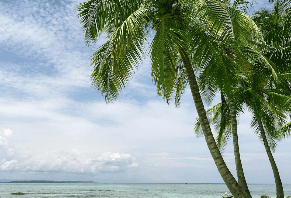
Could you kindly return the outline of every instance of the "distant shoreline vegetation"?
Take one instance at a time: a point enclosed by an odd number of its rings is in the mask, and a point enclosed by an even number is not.
[[[93,183],[93,181],[58,181],[42,180],[18,180],[20,181],[16,180],[18,181],[0,181],[0,183]]]

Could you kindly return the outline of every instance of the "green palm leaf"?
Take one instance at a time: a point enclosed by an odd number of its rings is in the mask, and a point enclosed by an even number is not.
[[[114,100],[118,97],[118,92],[125,86],[134,70],[133,66],[136,66],[142,59],[142,53],[144,53],[143,44],[146,40],[145,33],[143,30],[149,10],[144,7],[140,7],[140,8],[131,14],[120,26],[116,28],[110,36],[109,40],[96,51],[92,56],[92,63],[91,63],[94,67],[94,69],[91,76],[93,81],[93,85],[104,94],[107,102],[110,102]]]
[[[79,13],[78,15],[84,31],[84,37],[87,44],[91,42],[95,42],[100,35],[108,25],[115,27],[118,27],[125,20],[135,11],[140,7],[143,1],[141,0],[122,0],[124,1],[114,0],[109,1],[107,0],[89,0],[89,1],[81,3],[78,9]]]

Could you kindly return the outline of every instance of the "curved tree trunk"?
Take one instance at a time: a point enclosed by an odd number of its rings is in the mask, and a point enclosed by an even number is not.
[[[202,128],[207,145],[217,167],[219,172],[228,188],[234,197],[235,198],[241,198],[242,196],[246,198],[252,198],[248,194],[243,191],[229,170],[217,146],[211,130],[209,122],[207,118],[205,109],[199,92],[199,89],[194,72],[189,59],[183,47],[179,46],[179,50],[182,57],[185,68],[186,68],[188,80],[190,87],[192,95]]]
[[[249,191],[247,183],[245,177],[242,165],[241,160],[239,149],[238,139],[237,128],[237,124],[236,109],[234,104],[233,99],[230,99],[230,110],[231,122],[233,139],[233,143],[235,159],[236,168],[238,180],[238,183],[246,193],[250,196],[251,196]]]
[[[258,122],[261,135],[265,148],[266,151],[272,168],[275,180],[276,186],[276,190],[277,198],[284,198],[284,194],[282,182],[281,181],[279,172],[276,164],[269,146],[266,136],[265,131],[263,125],[260,118],[259,120],[257,116],[256,118]]]

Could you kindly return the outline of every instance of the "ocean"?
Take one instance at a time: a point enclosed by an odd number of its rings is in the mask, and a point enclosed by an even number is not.
[[[27,197],[31,198],[58,197],[62,198],[71,197],[89,198],[92,197],[106,197],[137,198],[208,198],[221,198],[225,192],[229,192],[225,184],[148,184],[112,184],[90,183],[62,183],[58,184],[44,183],[31,184],[23,183],[16,184],[8,183],[0,183],[0,197],[3,198]],[[249,188],[253,197],[259,197],[262,195],[267,195],[275,198],[275,185],[267,184],[250,184]],[[291,196],[291,185],[284,185],[285,196]]]

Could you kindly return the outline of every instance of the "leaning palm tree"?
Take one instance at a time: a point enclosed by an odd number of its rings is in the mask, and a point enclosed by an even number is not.
[[[242,111],[242,106],[245,104],[253,115],[253,119],[251,124],[256,130],[255,132],[260,135],[266,150],[270,163],[272,167],[276,183],[277,197],[281,198],[284,197],[284,193],[282,183],[280,179],[280,175],[271,151],[275,149],[276,141],[280,140],[287,135],[290,135],[291,129],[291,122],[286,123],[287,114],[290,113],[291,108],[291,104],[289,95],[284,95],[278,90],[269,87],[266,82],[266,76],[263,77],[264,72],[260,69],[261,72],[256,72],[254,76],[251,76],[252,82],[244,81],[233,96],[232,100],[236,101],[236,106]],[[231,116],[230,100],[228,99],[222,99],[222,102],[207,110],[207,112],[210,122],[215,125],[217,132],[217,143],[219,148],[223,149],[227,142],[228,138],[232,135]],[[196,120],[195,130],[196,134],[201,135],[200,130],[200,124],[199,119]]]
[[[157,86],[157,94],[163,96],[168,103],[172,95],[175,91],[175,104],[179,103],[179,99],[185,88],[188,82],[201,124],[205,139],[211,154],[218,169],[226,185],[234,197],[252,197],[242,190],[227,167],[215,142],[206,114],[199,90],[194,70],[196,65],[201,65],[191,57],[193,48],[195,52],[202,48],[205,65],[207,61],[213,60],[216,56],[209,56],[208,50],[212,50],[204,40],[208,38],[215,38],[219,36],[225,40],[230,40],[235,36],[241,36],[243,43],[256,31],[255,25],[249,16],[233,8],[230,8],[220,1],[213,0],[207,1],[202,0],[196,1],[174,0],[126,0],[122,1],[116,0],[109,1],[103,0],[91,0],[80,5],[78,9],[81,23],[85,32],[85,40],[88,44],[97,40],[100,34],[103,32],[109,35],[108,41],[103,45],[93,54],[92,61],[94,67],[92,78],[94,86],[104,94],[106,102],[111,102],[117,98],[119,92],[125,85],[129,79],[145,53],[144,44],[146,41],[146,34],[152,29],[156,32],[151,45],[152,76]],[[192,50],[188,44],[191,43]],[[230,17],[231,14],[236,17]]]
[[[262,57],[260,53],[256,48],[254,42],[262,42],[260,32],[256,32],[257,39],[252,37],[251,43],[245,41],[251,41],[247,38],[243,36],[247,34],[240,35],[241,32],[236,29],[232,39],[226,39],[220,35],[211,40],[211,37],[205,37],[202,43],[208,43],[207,53],[208,57],[205,56],[204,49],[197,48],[191,50],[194,52],[193,56],[198,62],[200,70],[199,80],[203,85],[200,87],[202,91],[202,95],[209,94],[203,99],[211,100],[217,90],[221,90],[222,102],[225,94],[229,99],[233,97],[233,91],[240,80],[239,79],[240,73],[244,73],[252,67],[251,63],[249,60],[248,56],[253,55],[252,59]],[[238,179],[238,183],[247,194],[250,194],[244,174],[239,150],[237,130],[237,114],[239,110],[236,106],[234,101],[230,99],[230,117],[231,129],[233,136],[235,161]],[[236,22],[237,15],[229,8],[229,16],[232,23]],[[267,65],[272,69],[270,62],[263,57],[263,63]],[[235,3],[232,7],[238,6]],[[247,36],[251,37],[254,35],[249,35]],[[196,46],[194,43],[192,46]],[[211,59],[207,58],[211,56]],[[221,108],[223,109],[223,104]]]
[[[204,67],[200,73],[199,77],[200,87],[205,100],[207,101],[212,99],[216,91],[221,90],[221,98],[223,102],[226,96],[228,98],[233,98],[233,91],[235,87],[239,80],[237,73],[243,72],[243,68],[239,65],[244,58],[240,48],[246,46],[242,46],[237,42],[223,42],[221,43],[217,43],[217,46],[213,46],[217,53],[212,55],[217,57],[208,63],[206,67]],[[230,118],[231,128],[233,136],[235,161],[238,179],[238,183],[246,193],[250,194],[245,177],[240,156],[238,141],[237,128],[237,114],[238,110],[233,100],[230,100],[231,117]],[[222,105],[221,109],[224,109],[224,105]]]
[[[275,127],[275,122],[279,127],[284,123],[280,114],[273,116],[277,113],[270,109],[266,112],[266,108],[264,105],[269,105],[261,98],[263,94],[268,95],[268,101],[272,98],[273,102],[278,102],[283,108],[283,104],[288,102],[289,97],[291,93],[290,85],[290,62],[291,30],[290,32],[291,22],[290,1],[276,1],[273,13],[265,10],[261,13],[256,13],[255,21],[259,22],[260,25],[265,36],[267,47],[264,47],[263,54],[275,63],[273,70],[280,76],[279,83],[277,78],[270,78],[270,73],[269,72],[265,78],[269,84],[261,83],[265,86],[259,87],[252,85],[247,88],[252,88],[249,91],[253,90],[258,95],[249,94],[250,98],[245,101],[258,105],[252,106],[248,106],[253,113],[254,117],[252,123],[259,133],[262,139],[272,167],[276,183],[277,197],[284,197],[283,187],[276,164],[272,155],[270,147],[274,146],[274,141],[273,136],[275,137],[274,130],[277,134],[281,134],[277,138],[282,137],[289,133],[290,135],[290,122],[284,125],[278,131]],[[217,139],[219,148],[227,138],[232,134],[233,136],[235,150],[238,150],[236,127],[235,109],[231,108],[236,106],[234,104],[233,97],[229,100],[227,106],[229,110],[226,112],[224,94],[222,94],[222,102],[219,107],[217,106],[212,108],[207,112],[219,111],[222,113],[218,130],[219,131]],[[201,81],[204,86],[200,87],[203,91],[206,87],[210,96],[214,96],[213,81],[213,74],[208,73],[208,75],[203,75],[212,77],[207,79],[213,82],[207,82],[205,86],[205,79]],[[243,172],[242,168],[239,167],[237,161],[238,157],[235,151],[236,167],[239,176],[239,171]],[[269,93],[257,93],[257,91],[264,89],[265,92],[267,87]],[[195,130],[198,131],[199,127],[199,118]],[[216,112],[215,121],[217,126],[217,118],[218,114]],[[285,107],[279,111],[285,111],[289,108]],[[252,78],[262,79],[260,75]],[[252,98],[252,102],[250,100],[252,97],[257,99],[256,103]],[[256,71],[256,73],[260,73],[263,71]],[[274,100],[275,95],[278,101]],[[208,71],[212,73],[213,69]],[[241,95],[239,99],[244,98]],[[273,115],[271,118],[269,114]],[[271,96],[267,94],[273,94]],[[268,133],[265,132],[267,129]]]
[[[278,94],[280,96],[285,95],[287,102],[291,100],[289,96],[291,95],[291,61],[290,57],[291,51],[291,0],[272,0],[274,6],[271,11],[264,9],[256,12],[253,18],[258,25],[261,29],[265,39],[266,45],[263,51],[264,55],[270,59],[275,65],[277,71],[280,76],[280,83],[275,82],[270,79],[268,86],[273,89],[276,88],[276,92],[271,98],[278,98]],[[267,146],[266,149],[274,175],[276,186],[277,193],[277,197],[284,197],[284,193],[282,184],[277,166],[270,150]],[[281,129],[277,130],[277,135],[284,138],[290,129],[290,122],[281,127]],[[258,115],[256,120],[262,135],[264,139],[264,129],[262,121]],[[263,140],[264,144],[268,146],[266,141]]]

